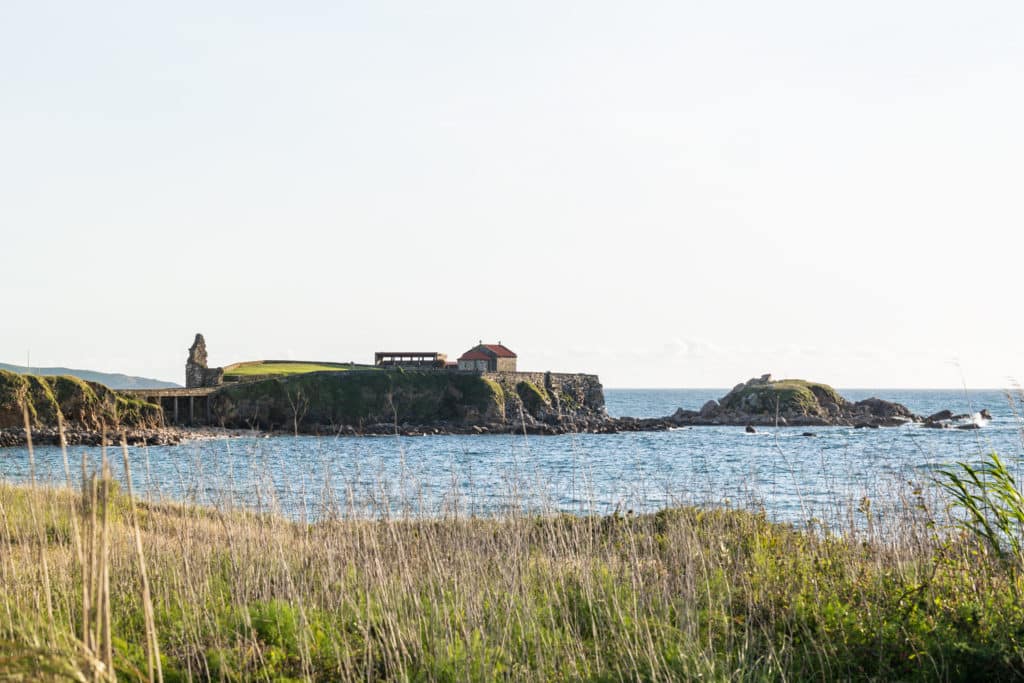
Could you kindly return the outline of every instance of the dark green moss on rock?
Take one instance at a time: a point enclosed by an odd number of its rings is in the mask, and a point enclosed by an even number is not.
[[[525,408],[532,415],[537,415],[542,408],[550,408],[552,403],[551,398],[546,390],[529,381],[521,381],[516,386],[516,392],[522,401]]]
[[[120,425],[140,426],[147,425],[157,425],[162,424],[162,409],[158,406],[137,398],[117,395],[115,399],[115,424]]]
[[[497,384],[478,375],[455,373],[422,372],[406,369],[401,372],[386,371],[304,374],[224,387],[211,395],[212,409],[215,419],[226,426],[253,426],[266,429],[306,425],[363,425],[395,422],[421,424],[449,421],[478,424],[503,421],[504,417],[505,392]]]

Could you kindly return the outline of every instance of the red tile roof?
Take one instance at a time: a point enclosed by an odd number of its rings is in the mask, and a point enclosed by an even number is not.
[[[483,346],[495,354],[498,358],[515,358],[518,356],[505,346],[500,344],[487,344]]]
[[[465,360],[470,360],[474,361],[479,360],[487,361],[491,360],[491,356],[475,348],[461,355],[458,360],[460,361]]]
[[[517,358],[517,355],[505,346],[500,344],[481,344],[474,347],[462,355],[458,360],[491,360],[495,358]]]

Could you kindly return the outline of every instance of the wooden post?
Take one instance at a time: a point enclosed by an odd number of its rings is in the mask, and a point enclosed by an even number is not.
[[[193,424],[195,419],[194,412],[194,396],[189,396],[189,425]]]
[[[179,424],[179,404],[178,397],[176,394],[173,398],[173,422],[175,425]]]

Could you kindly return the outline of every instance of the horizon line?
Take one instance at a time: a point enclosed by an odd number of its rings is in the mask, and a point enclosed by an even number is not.
[[[930,386],[924,387],[902,386],[836,386],[836,390],[859,390],[900,391],[1010,391],[1020,390],[1016,387],[940,387]],[[701,390],[730,391],[733,387],[691,386],[656,386],[652,387],[634,386],[616,386],[602,385],[605,390]]]

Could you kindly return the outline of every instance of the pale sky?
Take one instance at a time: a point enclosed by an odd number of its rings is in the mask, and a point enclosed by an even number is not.
[[[519,354],[520,369],[595,372],[610,387],[728,386],[762,372],[820,380],[844,387],[998,387],[1024,377],[1024,311],[1020,310],[1024,159],[1024,4],[1017,2],[443,2],[58,2],[5,0],[0,6],[0,360],[114,371],[182,382],[186,350],[198,330],[206,335],[212,365],[267,357],[371,362],[374,350],[440,350],[456,356],[480,340],[503,342]]]

